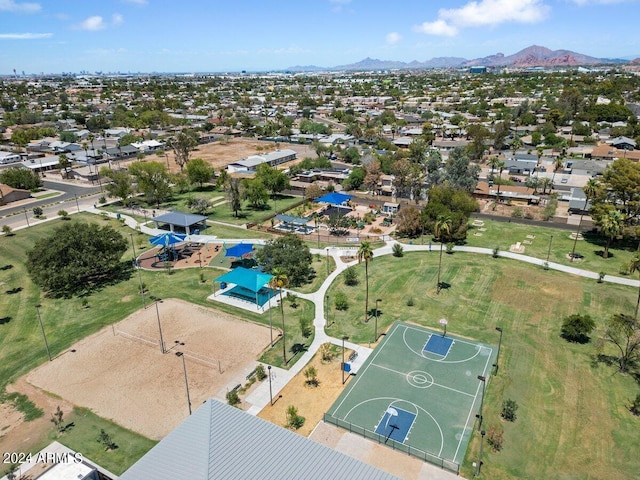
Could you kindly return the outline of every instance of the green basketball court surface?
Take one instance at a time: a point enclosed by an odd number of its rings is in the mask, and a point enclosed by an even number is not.
[[[325,421],[329,422],[458,473],[481,406],[483,383],[478,377],[482,376],[488,382],[497,354],[495,347],[452,335],[401,322],[396,322],[326,414]]]

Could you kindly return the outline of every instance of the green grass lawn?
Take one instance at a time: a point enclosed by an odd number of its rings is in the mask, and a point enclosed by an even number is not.
[[[633,245],[624,244],[620,241],[612,243],[608,259],[601,258],[604,247],[603,239],[592,234],[584,233],[584,240],[579,240],[576,244],[576,253],[583,255],[583,259],[571,262],[567,255],[572,252],[574,241],[569,235],[577,230],[554,229],[551,223],[549,227],[534,227],[522,224],[495,221],[482,219],[484,223],[483,227],[477,227],[470,226],[465,245],[481,247],[493,249],[497,247],[502,251],[508,251],[510,246],[519,242],[526,248],[523,254],[546,260],[548,253],[550,262],[574,266],[578,268],[619,276],[621,271],[627,267],[633,256],[637,254],[637,244]],[[421,244],[421,239],[414,239],[413,244]],[[424,244],[428,244],[429,238],[425,237]],[[528,235],[534,235],[534,239],[527,238]],[[529,240],[531,244],[523,244]],[[405,238],[403,242],[409,243]],[[479,231],[484,227],[485,231]]]
[[[504,330],[499,374],[489,380],[485,405],[485,429],[494,426],[504,429],[504,450],[493,454],[485,442],[483,477],[495,479],[528,478],[561,478],[566,479],[605,478],[636,479],[640,464],[635,447],[640,420],[629,413],[628,405],[640,390],[633,376],[618,375],[615,367],[597,362],[596,338],[602,335],[605,319],[615,312],[633,313],[637,296],[636,288],[605,284],[504,259],[494,259],[489,256],[457,253],[443,257],[442,280],[451,286],[437,295],[435,290],[438,262],[437,254],[415,252],[398,259],[390,256],[376,258],[369,264],[370,292],[370,309],[374,309],[376,298],[380,298],[379,330],[384,330],[396,320],[408,321],[439,329],[438,319],[448,318],[450,332],[495,345],[499,342],[495,326],[502,326]],[[358,265],[360,284],[353,287],[345,286],[341,275],[328,293],[333,300],[337,291],[344,291],[349,299],[349,309],[345,312],[335,311],[332,299],[330,319],[336,322],[326,331],[334,337],[347,335],[354,341],[366,344],[373,338],[375,318],[364,324],[364,266]],[[569,344],[559,336],[562,319],[573,313],[588,313],[596,320],[597,329],[592,335],[593,341],[587,345]],[[502,401],[511,397],[519,404],[515,423],[503,422],[499,417]],[[466,457],[462,475],[472,477],[471,463],[477,459],[480,436],[476,433]]]
[[[292,288],[292,290],[298,291],[302,293],[312,293],[319,289],[320,287],[325,281],[330,273],[334,271],[336,266],[333,257],[325,255],[316,254],[312,254],[312,267],[315,271],[315,275],[311,283],[303,285],[299,287]]]

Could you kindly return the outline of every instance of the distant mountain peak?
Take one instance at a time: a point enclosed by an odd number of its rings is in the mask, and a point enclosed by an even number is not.
[[[601,63],[611,63],[611,59],[596,58],[568,50],[552,50],[546,47],[537,45],[532,45],[514,54],[506,56],[501,52],[485,57],[469,60],[458,57],[442,57],[434,58],[422,62],[415,60],[408,62],[389,60],[381,60],[369,57],[355,63],[333,67],[324,70],[339,70],[356,71],[379,70],[414,69],[445,68],[452,68],[478,66],[497,67],[516,67],[520,68],[535,67],[569,66],[590,65]],[[322,68],[310,66],[312,67],[292,67],[286,70],[297,71],[309,71],[318,70]],[[637,58],[632,62],[639,62]]]

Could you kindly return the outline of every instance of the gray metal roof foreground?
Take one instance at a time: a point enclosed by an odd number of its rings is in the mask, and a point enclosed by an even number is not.
[[[191,226],[197,224],[206,220],[208,218],[205,216],[174,211],[168,213],[157,216],[152,219],[153,221],[175,225],[182,227],[186,227]]]
[[[398,478],[372,466],[231,406],[211,398],[122,475],[119,480],[137,480],[151,478],[158,480],[188,479],[193,480],[228,479],[264,479],[285,480],[290,479],[323,480],[329,478],[348,478],[352,480],[389,480]]]

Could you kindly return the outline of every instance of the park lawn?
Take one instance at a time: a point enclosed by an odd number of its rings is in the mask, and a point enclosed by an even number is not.
[[[80,452],[87,458],[117,475],[121,474],[154,446],[157,442],[145,437],[102,418],[85,408],[75,407],[73,413],[64,419],[66,424],[73,422],[73,426],[62,434],[58,434],[53,427],[49,436],[49,441],[57,441],[75,451]],[[117,445],[116,449],[106,451],[103,445],[99,443],[97,439],[102,429],[109,434],[113,442]]]
[[[230,207],[230,203],[226,203],[214,208],[209,216],[211,220],[240,225],[248,223],[261,223],[263,219],[271,215],[275,215],[276,211],[280,213],[285,212],[294,205],[301,202],[303,198],[286,195],[276,195],[276,201],[270,196],[267,206],[263,209],[257,209],[250,206],[244,201],[242,203],[242,210],[239,211],[236,218],[235,213]]]
[[[335,270],[336,266],[333,257],[325,255],[316,254],[312,254],[312,262],[311,266],[316,273],[311,282],[298,287],[291,287],[291,289],[302,293],[311,293],[317,291],[327,278],[329,274]]]
[[[129,279],[113,285],[109,285],[82,298],[58,299],[45,297],[29,277],[25,267],[26,253],[38,239],[49,234],[65,220],[55,220],[15,232],[15,236],[0,236],[0,281],[2,285],[0,300],[0,398],[4,398],[6,386],[47,360],[46,350],[39,326],[35,305],[41,304],[40,312],[52,357],[65,351],[78,341],[124,318],[143,306],[139,292],[139,273],[134,271]],[[220,304],[214,304],[206,300],[212,289],[211,281],[225,272],[213,268],[172,270],[170,275],[163,271],[158,272],[140,271],[140,276],[148,291],[145,302],[149,305],[149,297],[166,298],[178,298],[219,310],[268,325],[268,314],[258,315]],[[312,324],[314,308],[307,301],[286,316],[287,346],[310,344],[312,337],[302,340],[297,312],[305,312]],[[73,216],[68,222],[85,221],[111,225],[126,237],[132,238],[138,254],[141,246],[147,247],[147,236],[122,226],[117,220],[84,213]],[[123,466],[122,470],[133,463],[143,452],[132,450],[131,457],[123,447],[116,456],[125,455],[127,459],[115,463]],[[123,430],[120,445],[136,444],[137,439],[127,439],[127,432]],[[45,446],[47,432],[43,432],[43,439],[33,439],[34,449]],[[123,258],[130,258],[133,254],[130,240]],[[32,410],[33,404],[26,402],[21,410]],[[116,424],[100,419],[112,428],[116,428]],[[202,271],[206,282],[199,281]],[[286,303],[285,313],[291,308]],[[293,365],[298,355],[287,366]]]
[[[481,227],[470,226],[465,245],[474,246],[493,249],[497,247],[502,251],[509,251],[510,246],[519,242],[526,248],[523,254],[546,260],[548,253],[549,261],[592,271],[597,273],[604,272],[609,275],[619,276],[621,271],[627,268],[634,255],[637,255],[637,245],[626,245],[621,241],[613,242],[609,250],[609,259],[601,258],[604,250],[604,239],[583,232],[584,240],[579,240],[576,244],[576,253],[583,255],[583,259],[573,262],[566,256],[573,251],[574,240],[569,236],[578,229],[569,230],[557,228],[532,226],[523,224],[483,220],[485,226]],[[528,239],[526,235],[534,235],[535,239]],[[531,245],[524,245],[526,240],[531,241]],[[481,233],[478,228],[486,228]],[[477,237],[478,232],[483,235]],[[551,242],[551,249],[549,253],[549,247]]]
[[[387,256],[376,258],[369,265],[370,293],[369,309],[374,310],[376,297],[381,299],[378,331],[383,331],[397,320],[413,322],[440,330],[439,318],[448,318],[450,332],[498,346],[497,325],[504,328],[499,373],[489,379],[484,413],[486,430],[493,426],[504,429],[504,449],[494,454],[485,442],[483,477],[495,479],[528,478],[605,478],[628,479],[637,478],[640,462],[635,447],[640,418],[629,414],[628,405],[638,392],[638,385],[631,375],[618,375],[616,367],[598,361],[597,338],[602,336],[605,319],[615,312],[633,313],[637,296],[636,288],[602,283],[509,260],[473,254],[454,253],[443,257],[442,280],[451,286],[436,294],[438,254],[417,251],[398,258]],[[354,341],[368,345],[374,335],[374,317],[364,324],[364,266],[358,264],[359,286],[345,287],[342,274],[328,292],[334,298],[337,291],[346,292],[350,308],[345,312],[336,311],[332,299],[328,333],[336,338],[346,334]],[[589,313],[597,323],[592,342],[585,345],[569,344],[560,337],[561,320],[572,313]],[[477,459],[480,436],[475,433],[460,473],[469,478],[474,474],[470,464]],[[515,423],[503,422],[499,417],[502,401],[513,398],[519,404]],[[604,353],[614,355],[614,350],[606,346]],[[414,306],[406,305],[411,297]]]

